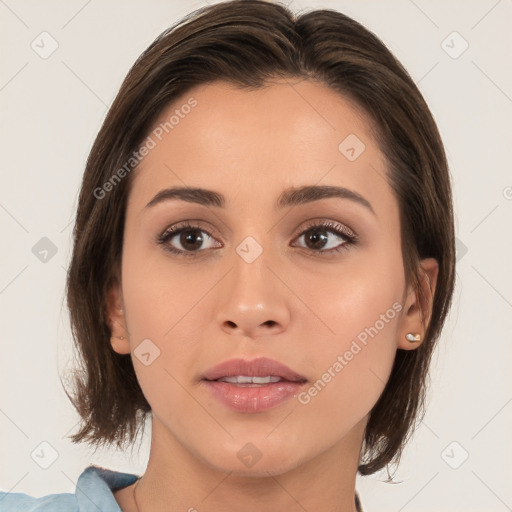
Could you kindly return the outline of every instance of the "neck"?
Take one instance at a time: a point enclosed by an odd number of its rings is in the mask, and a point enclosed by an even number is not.
[[[151,451],[146,471],[136,488],[136,499],[139,512],[150,512],[158,510],[179,511],[224,512],[236,504],[237,512],[253,512],[260,509],[269,512],[320,510],[355,512],[355,482],[364,430],[364,421],[356,426],[342,441],[311,460],[290,467],[248,475],[232,470],[219,470],[194,455],[176,440],[159,420],[153,415]]]

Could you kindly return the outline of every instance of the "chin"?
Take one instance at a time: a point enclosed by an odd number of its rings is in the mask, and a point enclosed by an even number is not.
[[[230,473],[234,476],[245,477],[263,477],[276,476],[290,471],[294,469],[306,458],[304,453],[302,458],[297,452],[297,448],[293,447],[286,448],[262,440],[261,443],[256,442],[244,441],[236,446],[225,447],[223,451],[219,453],[217,449],[214,453],[210,452],[204,459],[207,464],[219,471]]]

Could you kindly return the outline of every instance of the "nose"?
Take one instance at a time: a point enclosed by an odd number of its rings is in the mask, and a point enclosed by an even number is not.
[[[217,321],[223,331],[231,335],[244,336],[255,339],[274,334],[278,334],[287,329],[290,321],[290,294],[286,287],[276,276],[276,264],[270,262],[267,256],[268,251],[263,250],[262,254],[254,261],[249,263],[236,253],[233,258],[233,267],[224,280],[219,290],[218,298]]]

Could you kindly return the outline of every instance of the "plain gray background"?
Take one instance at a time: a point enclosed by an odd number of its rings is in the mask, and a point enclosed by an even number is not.
[[[150,422],[138,457],[113,451],[92,453],[86,446],[72,445],[66,436],[73,432],[78,419],[58,380],[72,365],[72,345],[63,288],[70,257],[72,222],[86,157],[102,121],[129,67],[156,36],[187,13],[206,4],[202,1],[41,1],[0,0],[1,79],[0,92],[2,156],[1,160],[0,219],[2,231],[2,261],[0,279],[1,342],[0,449],[0,489],[36,495],[74,491],[77,477],[90,462],[116,470],[142,474],[148,457]],[[453,177],[458,245],[457,282],[453,308],[434,359],[427,415],[404,454],[394,485],[383,483],[385,472],[357,480],[365,511],[512,511],[511,464],[512,389],[510,385],[512,308],[511,235],[512,185],[512,59],[512,0],[433,1],[419,0],[368,1],[291,1],[288,5],[295,11],[326,7],[336,9],[358,20],[377,34],[403,63],[423,93],[433,113],[446,146]]]

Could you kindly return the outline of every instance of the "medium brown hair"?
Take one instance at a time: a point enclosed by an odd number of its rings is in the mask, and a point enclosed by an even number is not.
[[[129,173],[100,197],[97,192],[137,151],[161,112],[194,86],[223,80],[242,88],[256,89],[277,78],[314,79],[351,100],[370,116],[375,125],[374,133],[388,164],[387,178],[399,204],[403,260],[407,281],[420,290],[419,263],[422,258],[433,257],[439,262],[439,274],[424,340],[416,350],[398,350],[389,380],[369,415],[359,469],[360,474],[370,474],[393,462],[398,463],[405,443],[423,414],[430,359],[450,305],[454,284],[455,253],[451,187],[445,151],[431,112],[411,77],[380,40],[358,22],[334,10],[316,10],[295,15],[283,5],[260,0],[235,0],[201,8],[161,34],[140,56],[128,73],[100,129],[87,161],[78,203],[72,259],[69,269],[66,292],[73,336],[82,367],[73,376],[73,396],[68,395],[83,421],[78,432],[70,437],[74,443],[85,441],[93,446],[132,443],[151,410],[138,383],[130,356],[116,353],[110,343],[111,331],[107,314],[107,291],[119,281],[126,206],[133,174]]]

